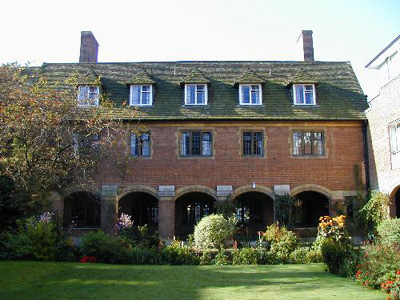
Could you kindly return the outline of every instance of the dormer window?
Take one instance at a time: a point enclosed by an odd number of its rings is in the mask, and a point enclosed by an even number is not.
[[[97,86],[79,85],[81,86],[78,86],[78,94],[77,105],[83,107],[89,107],[98,106],[99,104],[99,93],[100,91],[99,86]]]
[[[313,84],[293,84],[294,105],[316,105],[315,89],[315,85]]]
[[[185,105],[207,105],[208,98],[207,91],[207,85],[205,84],[186,84],[185,87]]]
[[[239,87],[239,95],[240,105],[261,105],[262,103],[262,93],[261,84],[240,84]]]
[[[153,90],[152,85],[131,85],[130,88],[130,106],[151,106],[152,104],[153,94]]]

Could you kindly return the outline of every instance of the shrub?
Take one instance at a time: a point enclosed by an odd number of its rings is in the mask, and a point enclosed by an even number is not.
[[[205,250],[207,251],[203,251],[202,255],[200,257],[200,265],[211,265],[212,263],[213,257],[213,253],[210,251]]]
[[[316,263],[323,262],[323,258],[321,252],[322,251],[311,249],[313,248],[307,247],[298,247],[292,252],[290,254],[289,258],[291,263],[300,264],[312,263]]]
[[[215,265],[227,265],[231,264],[231,261],[227,251],[222,249],[217,253],[217,254],[213,260],[212,263]]]
[[[295,233],[294,233],[283,226],[281,227],[277,224],[273,224],[268,226],[264,235],[265,240],[269,243],[270,247],[269,249],[272,255],[276,257],[276,259],[280,260],[280,263],[288,262],[290,253],[294,251],[298,247],[299,241],[298,243],[298,238]]]
[[[100,230],[99,231],[95,231],[85,234],[82,238],[81,245],[84,255],[88,256],[92,256],[96,257],[98,262],[115,263],[129,263],[131,259],[132,247],[130,243],[125,238],[117,236],[107,234]]]
[[[321,250],[324,261],[328,268],[329,272],[339,275],[339,273],[341,265],[344,261],[347,254],[346,252],[347,250],[344,245],[335,242],[331,239],[325,239],[321,246]]]
[[[195,227],[194,232],[194,239],[196,248],[203,250],[213,248],[222,249],[226,246],[228,241],[233,235],[235,231],[236,219],[233,217],[227,219],[221,215],[212,214],[201,219]]]
[[[386,244],[371,244],[364,247],[364,255],[361,256],[360,262],[357,267],[356,280],[363,284],[363,285],[379,289],[383,283],[384,283],[400,269],[400,247]]]
[[[383,221],[389,218],[389,214],[388,207],[390,204],[390,198],[388,195],[378,191],[374,191],[371,196],[369,200],[359,212],[361,217],[364,221],[364,222],[370,226],[370,230],[372,231],[378,227]]]
[[[239,250],[236,250],[232,252],[233,257],[232,262],[235,265],[256,265],[259,261],[259,256],[260,256],[257,250],[257,249],[251,247],[247,247]]]
[[[61,260],[72,259],[68,254],[74,255],[74,247],[71,241],[62,233],[53,213],[46,212],[37,217],[33,217],[23,220],[17,220],[17,227],[15,231],[9,231],[2,234],[1,239],[5,252],[2,256],[8,258],[23,259],[46,260],[44,261],[55,260]]]
[[[200,258],[198,257],[193,249],[184,245],[181,245],[179,241],[174,241],[172,244],[166,247],[162,251],[162,259],[163,263],[173,265],[196,265],[200,264]]]
[[[380,242],[384,244],[395,245],[400,245],[400,218],[395,218],[397,219],[389,219],[384,221],[378,226],[377,231],[380,238]]]

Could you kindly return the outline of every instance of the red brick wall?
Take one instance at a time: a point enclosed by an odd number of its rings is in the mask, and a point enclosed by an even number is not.
[[[332,190],[355,190],[354,165],[363,163],[362,122],[231,122],[227,122],[153,123],[142,124],[151,130],[152,144],[152,158],[135,160],[130,158],[128,163],[129,173],[125,178],[121,179],[109,167],[103,177],[102,183],[117,183],[125,185],[140,184],[146,185],[157,189],[159,185],[175,185],[176,189],[190,185],[201,185],[216,189],[216,185],[231,185],[235,188],[255,182],[260,185],[272,188],[277,184],[289,184],[291,188],[304,184],[316,184]],[[178,134],[180,129],[196,129],[211,129],[214,133],[213,138],[214,158],[179,158],[179,147]],[[324,130],[326,153],[325,157],[309,158],[299,158],[291,156],[291,131],[294,129]],[[241,130],[245,129],[265,130],[265,157],[241,157]]]

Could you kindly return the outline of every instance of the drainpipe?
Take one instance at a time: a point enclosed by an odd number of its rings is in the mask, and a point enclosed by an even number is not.
[[[367,132],[368,126],[368,120],[364,120],[363,123],[362,130],[363,136],[363,140],[364,160],[365,165],[366,181],[366,193],[367,191],[367,194],[371,187],[370,180],[370,175],[369,160],[368,141],[368,130]]]

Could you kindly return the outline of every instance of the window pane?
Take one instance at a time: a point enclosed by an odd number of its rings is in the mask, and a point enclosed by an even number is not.
[[[200,155],[200,132],[192,132],[192,150],[191,154],[194,155]]]
[[[195,85],[188,85],[186,86],[187,90],[187,93],[186,98],[187,96],[186,103],[187,104],[195,104],[195,96],[196,90]]]
[[[202,134],[202,155],[206,156],[210,156],[212,155],[211,144],[211,133],[207,132]]]
[[[130,104],[135,105],[139,105],[140,103],[140,101],[141,87],[136,85],[134,86],[132,86],[132,103]]]
[[[137,145],[137,141],[136,134],[131,134],[130,149],[132,150],[130,151],[131,155],[138,155],[137,150],[138,149]]]
[[[190,133],[188,132],[183,132],[181,138],[181,154],[184,155],[189,155],[190,139]]]
[[[302,133],[300,132],[294,132],[293,135],[293,148],[294,146],[293,153],[295,155],[301,155],[303,154],[302,147]]]
[[[260,132],[255,132],[254,135],[254,155],[262,155],[263,144],[262,133]]]
[[[295,104],[302,104],[304,103],[303,94],[303,86],[301,85],[296,85],[295,88]]]
[[[305,88],[305,100],[306,104],[314,104],[314,100],[313,96],[314,92],[313,87],[312,85],[306,85]]]
[[[260,90],[258,85],[252,85],[251,88],[251,103],[254,104],[261,104],[260,101]]]
[[[303,135],[304,150],[304,154],[312,154],[311,137],[311,132],[304,132]]]
[[[203,85],[197,85],[197,104],[205,104],[205,86]]]
[[[141,104],[143,105],[150,104],[150,92],[142,92],[142,102]]]
[[[246,103],[246,104],[250,103],[250,87],[245,85],[243,85],[242,88],[242,103]]]
[[[150,156],[150,135],[146,133],[141,135],[142,145],[142,156]]]
[[[252,136],[251,132],[244,132],[243,135],[243,155],[251,155],[251,142]]]

